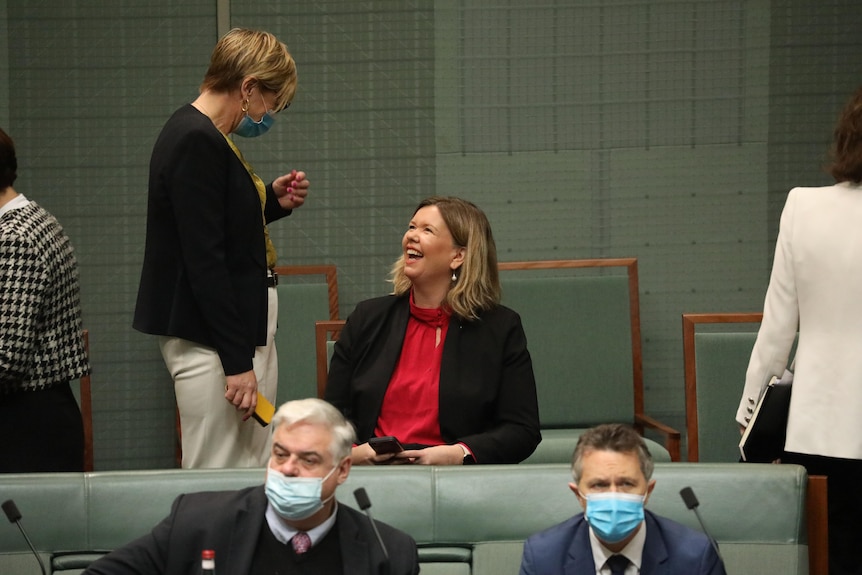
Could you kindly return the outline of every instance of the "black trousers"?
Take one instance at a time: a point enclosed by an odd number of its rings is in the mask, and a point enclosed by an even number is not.
[[[836,458],[785,452],[781,458],[782,463],[792,463],[804,466],[809,475],[827,475],[829,559],[829,575],[862,574],[862,563],[859,559],[859,544],[862,539],[862,475],[862,460]]]
[[[82,417],[69,383],[65,382],[40,391],[22,391],[7,395],[0,395],[0,473],[83,471],[83,457],[84,445]]]

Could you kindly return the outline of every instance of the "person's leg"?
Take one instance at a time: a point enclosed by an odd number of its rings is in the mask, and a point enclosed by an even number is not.
[[[858,486],[858,478],[862,472],[862,461],[792,453],[785,453],[782,457],[782,462],[799,464],[805,467],[809,475],[822,475],[827,477],[829,561],[829,575],[862,575],[862,563],[858,559],[857,545],[862,537],[862,493]]]
[[[243,422],[243,414],[224,398],[225,376],[221,362],[215,349],[178,338],[159,337],[163,357],[174,382],[182,436],[182,468],[265,467],[269,457],[270,428],[261,426],[253,417]],[[256,348],[253,365],[260,393],[274,403],[276,396],[278,372],[274,340],[278,306],[276,290],[271,287],[269,294],[267,345]]]
[[[240,443],[241,430],[257,423],[242,421],[242,414],[224,398],[225,376],[218,354],[214,349],[178,338],[159,337],[163,357],[173,380],[180,418],[182,453],[182,468],[205,468],[249,467],[257,464],[247,461]]]
[[[275,333],[277,328],[278,308],[277,290],[273,287],[268,289],[268,308],[266,344],[256,348],[253,363],[255,373],[258,383],[258,390],[271,404],[276,402],[278,382],[278,366],[277,351],[275,345]],[[255,461],[257,466],[266,466],[270,455],[271,448],[270,444],[271,430],[269,426],[264,427],[255,421],[253,431],[247,439],[249,459]]]
[[[84,445],[82,417],[69,383],[65,382],[43,390],[19,392],[0,397],[0,436],[6,439],[0,443],[0,472],[7,473],[42,472],[83,472],[83,455]]]
[[[859,486],[859,479],[862,474],[862,461],[827,458],[831,460],[828,472],[827,489],[828,507],[829,547],[830,575],[862,575],[862,563],[859,559],[858,545],[862,537],[862,493]]]

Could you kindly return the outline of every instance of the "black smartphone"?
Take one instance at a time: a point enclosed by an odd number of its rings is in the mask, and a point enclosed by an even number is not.
[[[377,455],[396,453],[403,451],[403,447],[395,436],[385,436],[381,437],[372,437],[368,442]]]

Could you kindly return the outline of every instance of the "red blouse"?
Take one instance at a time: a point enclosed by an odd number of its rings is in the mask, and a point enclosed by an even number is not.
[[[375,430],[375,436],[393,435],[402,443],[414,443],[426,445],[438,445],[443,444],[439,423],[439,384],[443,349],[451,315],[442,308],[426,309],[415,306],[411,292],[410,299],[410,316],[401,353],[385,394]]]

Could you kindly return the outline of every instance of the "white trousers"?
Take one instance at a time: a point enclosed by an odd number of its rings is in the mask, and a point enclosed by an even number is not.
[[[176,399],[180,417],[183,468],[237,468],[262,467],[266,465],[270,454],[270,428],[261,426],[253,417],[243,422],[243,413],[224,398],[226,377],[216,349],[180,338],[159,336],[159,344],[163,358],[174,382]],[[278,378],[278,368],[274,337],[277,325],[278,301],[276,288],[268,288],[267,345],[256,347],[252,365],[258,382],[258,390],[271,402],[275,404]]]

